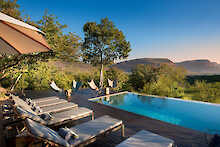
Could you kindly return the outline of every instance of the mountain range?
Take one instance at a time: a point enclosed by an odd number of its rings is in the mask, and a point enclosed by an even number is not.
[[[129,72],[139,64],[154,65],[166,64],[183,67],[184,68],[188,71],[188,74],[193,75],[201,75],[220,74],[220,64],[216,63],[217,62],[212,62],[208,60],[204,59],[198,60],[189,60],[175,63],[170,60],[167,58],[140,58],[138,59],[128,60],[112,65],[112,67],[115,67],[120,69],[126,72]]]

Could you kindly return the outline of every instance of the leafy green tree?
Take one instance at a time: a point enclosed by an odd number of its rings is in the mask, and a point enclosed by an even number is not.
[[[20,7],[17,3],[17,0],[0,0],[0,12],[1,12],[8,15],[20,20],[22,20],[21,13],[19,10],[19,6]]]
[[[63,31],[67,26],[68,25],[64,25],[60,24],[57,20],[57,17],[51,14],[48,14],[48,12],[46,10],[45,13],[41,20],[40,19],[37,23],[40,29],[44,32],[45,32],[45,36],[49,45],[56,53],[58,58],[60,58],[64,60],[73,60],[77,58],[77,54],[80,47],[80,41],[79,43],[80,37],[73,33],[69,32],[68,34],[64,34]]]
[[[101,19],[101,23],[99,25],[95,22],[88,22],[84,25],[83,29],[85,37],[84,40],[81,51],[82,51],[82,57],[84,62],[93,64],[94,65],[101,64],[108,65],[106,64],[111,64],[116,60],[126,58],[128,57],[130,50],[131,52],[130,43],[126,41],[125,37],[122,31],[121,31],[114,25],[112,21],[108,20],[108,18],[104,18],[106,19]]]
[[[122,31],[121,31],[114,25],[112,21],[108,20],[108,18],[103,18],[105,19],[101,19],[101,23],[99,25],[95,22],[88,22],[84,25],[83,29],[85,37],[82,46],[81,52],[81,56],[84,62],[89,63],[95,65],[101,65],[100,85],[101,89],[103,86],[103,82],[104,78],[103,77],[103,65],[113,64],[115,60],[127,58],[129,54],[130,50],[131,52],[130,43],[126,41],[125,37]]]

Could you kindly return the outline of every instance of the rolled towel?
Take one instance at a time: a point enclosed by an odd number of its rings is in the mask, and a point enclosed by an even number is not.
[[[48,121],[53,119],[55,118],[48,113],[43,113],[45,114],[41,114],[40,116],[43,120]]]
[[[60,128],[58,133],[59,133],[60,136],[64,138],[64,139],[68,141],[72,138],[75,139],[80,137],[73,131],[66,127],[64,128]]]
[[[30,98],[26,98],[26,100],[25,100],[28,105],[31,105],[31,99]]]
[[[42,111],[39,106],[32,106],[32,110],[38,113],[41,113]]]

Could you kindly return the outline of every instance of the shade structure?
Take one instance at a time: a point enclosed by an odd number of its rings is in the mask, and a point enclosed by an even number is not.
[[[11,17],[0,12],[0,54],[8,54],[6,55],[15,54],[27,54],[41,52],[46,52],[50,51],[50,48],[46,41],[44,37],[44,33],[35,27],[25,23],[12,17]]]

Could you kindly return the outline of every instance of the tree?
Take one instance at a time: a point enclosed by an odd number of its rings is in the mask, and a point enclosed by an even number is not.
[[[99,25],[95,22],[88,22],[84,25],[83,29],[85,37],[84,40],[81,51],[82,51],[82,58],[84,62],[94,64],[92,65],[102,64],[106,65],[108,64],[112,64],[115,60],[127,58],[128,57],[128,53],[131,51],[130,44],[125,38],[123,32],[116,28],[112,21],[109,21],[108,18],[104,18],[106,19],[101,19],[101,23]]]
[[[1,12],[17,19],[22,20],[21,14],[19,10],[19,6],[20,7],[17,3],[17,0],[0,0],[0,10]]]
[[[73,33],[69,32],[68,34],[64,34],[63,31],[67,26],[68,25],[64,25],[60,24],[57,20],[57,17],[51,14],[48,14],[46,10],[45,13],[41,20],[40,19],[37,23],[40,29],[46,34],[45,36],[49,45],[56,53],[58,58],[60,58],[64,60],[67,60],[71,59],[72,60],[77,58],[77,55],[76,55],[80,46],[80,41],[79,43],[80,37]]]
[[[100,80],[100,86],[102,89],[103,85],[103,79],[104,81],[103,72],[103,65],[112,64],[115,60],[127,58],[128,57],[128,53],[131,51],[130,44],[125,38],[123,32],[116,28],[112,21],[109,21],[108,18],[104,18],[106,19],[101,19],[101,23],[100,24],[96,24],[96,22],[88,22],[84,25],[83,29],[85,37],[84,40],[81,51],[82,53],[82,58],[84,62],[96,65],[98,64],[101,65]]]

